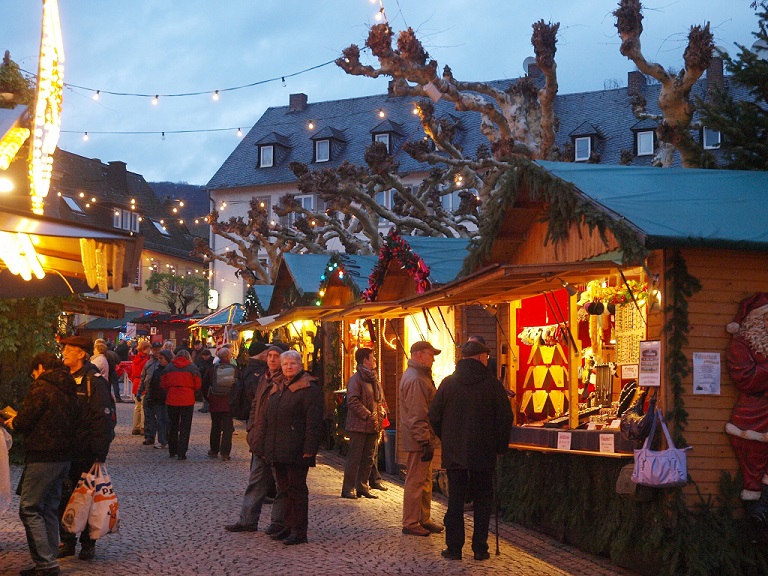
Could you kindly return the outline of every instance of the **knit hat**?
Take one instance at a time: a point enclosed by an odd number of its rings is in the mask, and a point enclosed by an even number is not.
[[[768,293],[764,292],[758,292],[740,302],[737,314],[733,322],[727,324],[726,329],[728,333],[735,334],[739,332],[741,325],[748,316],[763,314],[768,313]]]
[[[164,357],[169,363],[174,359],[174,355],[173,354],[170,350],[164,349],[160,351],[160,355]]]
[[[281,354],[286,350],[284,350],[280,347],[276,345],[271,345],[267,350],[267,352],[278,352],[276,353]]]
[[[469,341],[461,346],[461,351],[462,357],[472,357],[484,353],[490,354],[491,352],[489,347],[482,343],[477,341]]]
[[[248,355],[252,357],[258,355],[267,350],[268,345],[263,342],[259,341],[252,341],[248,349]]]
[[[277,347],[278,348],[283,352],[290,350],[290,346],[287,344],[283,342],[279,341],[273,341],[272,344],[273,347]]]

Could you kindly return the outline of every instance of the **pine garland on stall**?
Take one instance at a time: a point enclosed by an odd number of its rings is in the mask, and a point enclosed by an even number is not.
[[[413,252],[406,240],[393,228],[388,233],[381,248],[378,261],[369,277],[369,287],[362,294],[363,299],[368,302],[376,300],[378,294],[390,263],[394,259],[412,276],[417,286],[417,293],[422,293],[430,288],[429,269],[423,259]]]

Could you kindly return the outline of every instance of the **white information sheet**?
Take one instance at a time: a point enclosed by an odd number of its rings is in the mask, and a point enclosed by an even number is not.
[[[720,353],[716,352],[693,352],[693,393],[704,395],[720,395],[721,390],[720,385],[721,366],[720,361]]]
[[[640,361],[638,385],[642,387],[659,387],[661,379],[661,341],[640,341]]]
[[[557,448],[561,450],[571,450],[571,442],[572,434],[569,432],[558,432],[558,437]]]

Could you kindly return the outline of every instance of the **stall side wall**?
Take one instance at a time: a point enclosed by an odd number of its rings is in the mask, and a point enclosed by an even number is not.
[[[686,440],[693,448],[688,454],[688,472],[703,494],[717,494],[719,481],[723,471],[736,475],[739,465],[724,429],[737,398],[737,393],[727,371],[726,351],[732,336],[725,331],[725,326],[734,319],[740,301],[756,292],[768,290],[768,254],[763,253],[720,250],[686,249],[681,252],[686,262],[689,273],[701,282],[702,290],[689,299],[689,322],[692,330],[688,335],[689,342],[684,351],[692,369],[693,352],[716,352],[720,354],[721,368],[721,390],[719,395],[693,395],[693,372],[684,381],[683,401],[688,414],[688,422],[683,433]],[[665,400],[671,401],[671,386],[666,386]],[[693,498],[696,488],[689,486],[687,490]],[[666,259],[669,266],[670,255],[666,254]]]

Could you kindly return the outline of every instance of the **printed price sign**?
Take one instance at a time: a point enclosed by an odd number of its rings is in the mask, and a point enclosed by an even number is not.
[[[615,447],[614,443],[615,437],[613,434],[601,434],[599,439],[600,441],[600,452],[604,452],[611,453],[615,452]]]
[[[571,450],[571,442],[572,434],[569,432],[559,432],[558,437],[557,448],[561,450]]]

